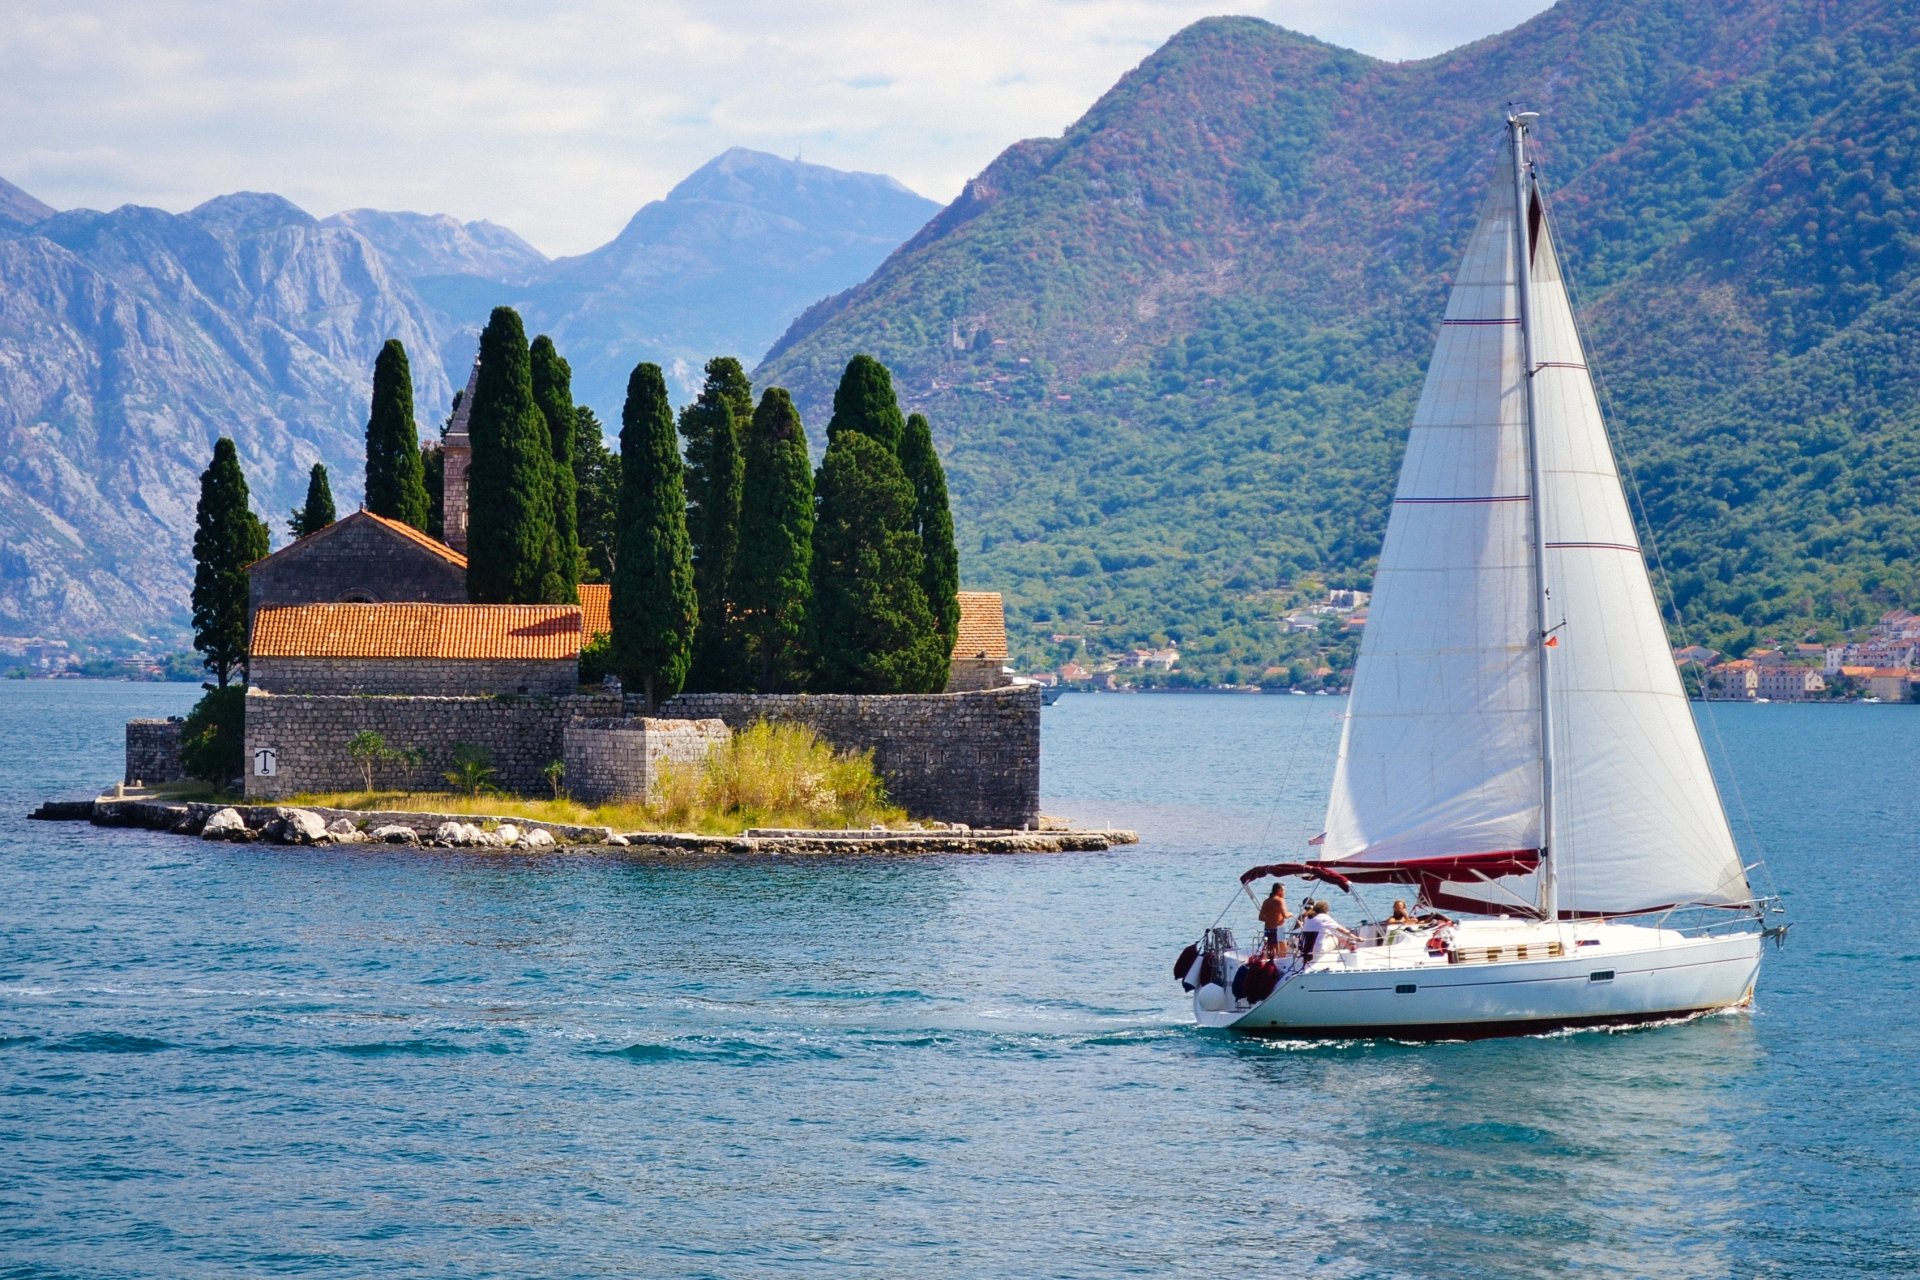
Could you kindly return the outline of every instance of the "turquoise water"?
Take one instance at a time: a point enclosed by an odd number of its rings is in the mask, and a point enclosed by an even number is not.
[[[1235,873],[1312,835],[1338,729],[1334,698],[1069,695],[1044,714],[1047,811],[1141,828],[1142,845],[1097,855],[748,863],[237,847],[19,818],[41,796],[118,776],[121,720],[183,710],[198,690],[176,685],[0,683],[0,1274],[93,1277],[261,1274],[575,1276],[1272,1274],[1363,1275],[1880,1275],[1920,1269],[1920,1136],[1914,1079],[1920,926],[1913,903],[1920,707],[1716,707],[1756,833],[1797,922],[1787,949],[1767,956],[1754,1012],[1669,1027],[1454,1045],[1253,1043],[1195,1032],[1169,971],[1175,952],[1231,898]]]

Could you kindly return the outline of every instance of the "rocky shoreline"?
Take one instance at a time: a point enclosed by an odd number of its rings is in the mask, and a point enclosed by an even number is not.
[[[1135,831],[1058,828],[1033,831],[981,830],[956,827],[926,830],[751,830],[738,837],[659,832],[616,832],[607,827],[564,824],[515,817],[170,801],[156,798],[104,796],[94,800],[48,801],[29,816],[42,821],[85,821],[101,827],[134,827],[208,839],[299,845],[381,843],[434,848],[485,848],[536,851],[567,846],[627,849],[640,854],[886,854],[1091,852],[1139,842]]]

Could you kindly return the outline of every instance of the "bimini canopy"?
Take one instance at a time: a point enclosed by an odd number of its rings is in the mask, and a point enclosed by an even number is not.
[[[1265,877],[1302,877],[1321,881],[1330,884],[1344,892],[1350,890],[1350,877],[1319,864],[1307,863],[1280,863],[1253,867],[1239,878],[1243,885]]]

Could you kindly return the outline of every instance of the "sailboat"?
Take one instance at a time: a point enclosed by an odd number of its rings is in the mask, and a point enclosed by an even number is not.
[[[1668,641],[1606,431],[1527,145],[1538,113],[1509,113],[1493,180],[1455,280],[1411,431],[1376,572],[1322,833],[1306,860],[1251,868],[1241,887],[1268,877],[1304,877],[1311,893],[1370,883],[1408,885],[1413,921],[1349,923],[1308,956],[1304,939],[1242,950],[1226,928],[1209,928],[1176,966],[1202,1026],[1273,1035],[1465,1038],[1669,1019],[1749,1004],[1757,977],[1770,907],[1751,891]]]

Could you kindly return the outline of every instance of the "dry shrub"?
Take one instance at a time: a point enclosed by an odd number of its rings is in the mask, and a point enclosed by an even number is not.
[[[657,790],[648,809],[670,827],[693,829],[763,827],[825,828],[868,825],[905,816],[887,803],[882,781],[873,768],[873,751],[838,753],[805,725],[760,721],[712,749],[702,764],[665,763],[660,768]]]

